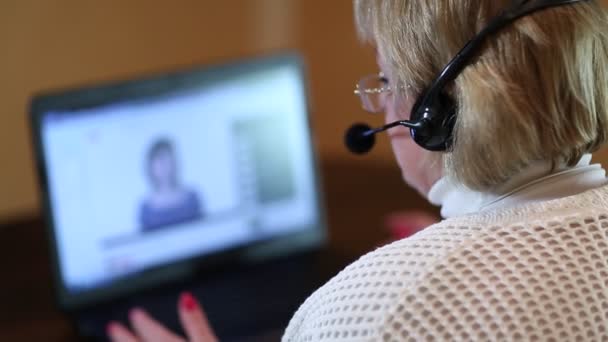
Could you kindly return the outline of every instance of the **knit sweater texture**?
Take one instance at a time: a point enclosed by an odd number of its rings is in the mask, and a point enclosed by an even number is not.
[[[572,196],[451,218],[429,227],[409,238],[392,243],[365,255],[342,271],[308,298],[294,315],[283,336],[283,341],[402,341],[487,340],[545,340],[562,341],[585,340],[608,340],[608,185]]]

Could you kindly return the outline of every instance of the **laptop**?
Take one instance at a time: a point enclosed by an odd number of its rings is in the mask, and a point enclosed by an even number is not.
[[[71,319],[81,336],[103,339],[108,320],[127,321],[127,311],[134,306],[143,307],[171,328],[180,331],[175,308],[179,292],[187,290],[198,296],[221,340],[246,340],[281,327],[316,284],[306,255],[322,247],[327,239],[315,154],[308,116],[305,77],[301,58],[294,54],[283,54],[98,85],[45,93],[34,97],[31,103],[30,118],[54,272],[57,304]]]

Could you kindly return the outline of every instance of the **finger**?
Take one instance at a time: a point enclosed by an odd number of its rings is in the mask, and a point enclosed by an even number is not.
[[[203,310],[196,300],[188,291],[180,295],[178,310],[180,320],[190,342],[213,342],[218,340],[213,331]]]
[[[139,342],[138,338],[125,327],[121,324],[116,322],[109,322],[106,328],[106,332],[109,338],[113,342]]]
[[[184,339],[170,331],[157,321],[150,316],[143,310],[139,308],[134,308],[129,314],[130,321],[132,326],[139,338],[146,342],[181,342],[185,341]]]

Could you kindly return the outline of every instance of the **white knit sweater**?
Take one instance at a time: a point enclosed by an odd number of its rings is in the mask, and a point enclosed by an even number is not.
[[[293,317],[283,337],[283,341],[374,341],[517,340],[593,341],[608,340],[608,185],[578,194],[548,201],[529,202],[522,205],[496,209],[447,219],[411,237],[380,248],[364,256],[346,268],[306,300]]]

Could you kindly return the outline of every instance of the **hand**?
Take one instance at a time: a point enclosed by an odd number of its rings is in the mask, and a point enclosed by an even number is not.
[[[172,332],[150,316],[147,312],[139,308],[135,308],[130,311],[129,318],[133,332],[123,325],[117,322],[110,322],[107,327],[107,334],[111,341],[116,342],[180,342],[187,341],[184,338]],[[201,307],[190,293],[182,293],[179,300],[178,307],[179,318],[187,336],[187,340],[193,342],[214,342],[218,341]]]

